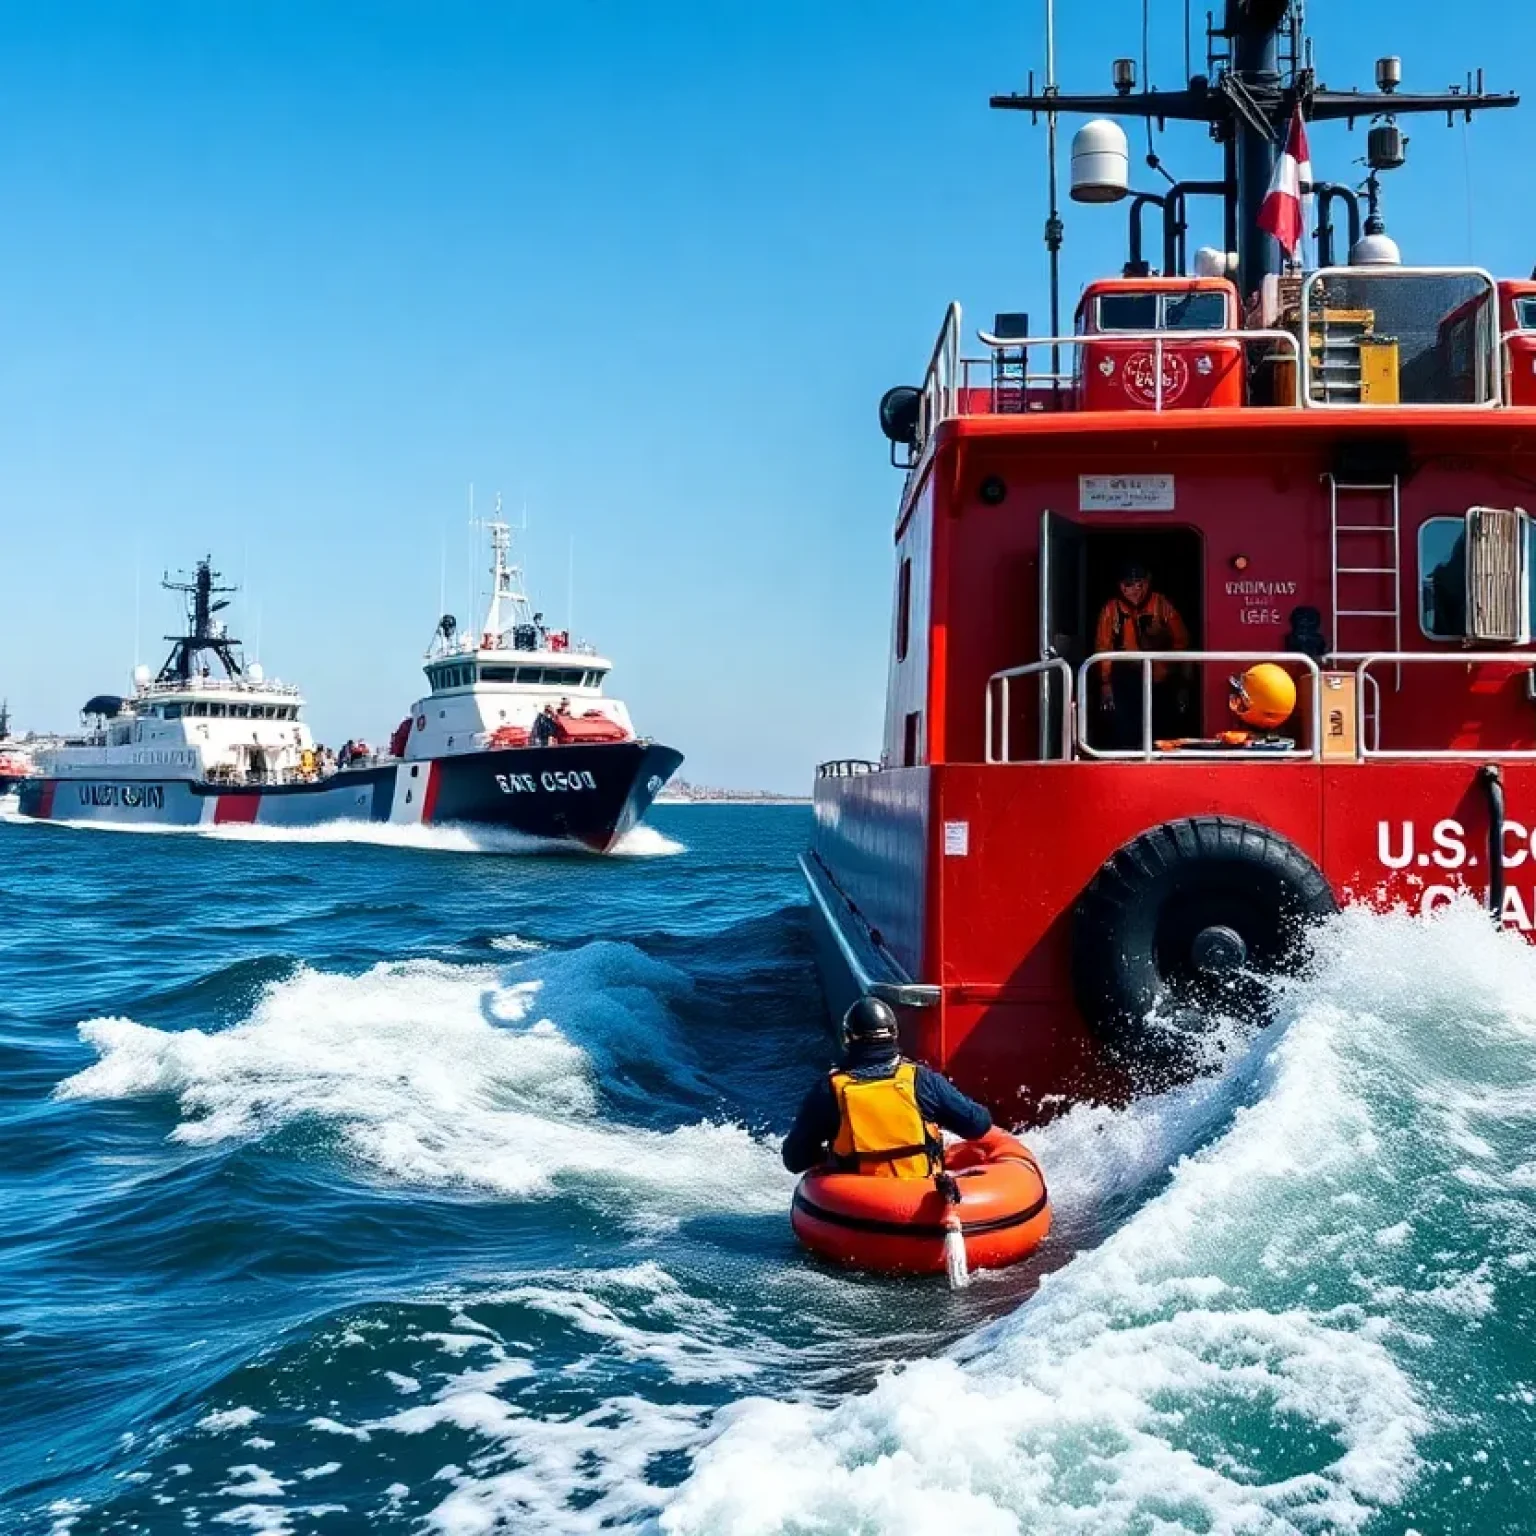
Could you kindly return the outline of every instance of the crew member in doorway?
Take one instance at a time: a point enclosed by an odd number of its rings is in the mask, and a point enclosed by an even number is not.
[[[1139,561],[1128,561],[1120,568],[1117,592],[1100,610],[1094,644],[1095,652],[1185,651],[1191,647],[1188,627],[1172,603],[1153,588],[1151,572]],[[1141,666],[1103,663],[1098,667],[1101,711],[1108,747],[1122,751],[1141,746],[1143,736],[1142,703],[1144,691]],[[1158,661],[1152,664],[1154,738],[1178,735],[1176,720],[1187,712],[1190,703],[1189,668]]]
[[[783,1163],[795,1174],[821,1165],[867,1175],[915,1179],[931,1178],[942,1169],[942,1129],[970,1141],[986,1134],[993,1122],[987,1109],[959,1092],[941,1074],[904,1059],[899,1052],[896,1015],[886,1003],[863,996],[846,1012],[842,1025],[843,1063],[809,1091],[782,1146]]]
[[[557,736],[554,705],[546,704],[541,712],[535,716],[530,732],[530,744],[536,746],[548,745],[555,740]]]

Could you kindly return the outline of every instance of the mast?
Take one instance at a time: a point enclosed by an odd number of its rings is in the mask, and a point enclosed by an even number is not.
[[[498,637],[508,629],[534,624],[535,617],[522,583],[522,570],[511,559],[512,536],[510,525],[500,519],[501,502],[498,495],[496,519],[485,524],[491,540],[492,560],[492,593],[481,636]],[[503,615],[503,603],[509,607],[510,615]]]
[[[161,584],[167,590],[185,594],[188,599],[189,634],[163,637],[172,642],[173,648],[157,677],[158,682],[188,682],[194,674],[194,663],[200,654],[210,651],[220,662],[231,679],[238,678],[243,670],[234,650],[240,642],[227,634],[222,624],[215,624],[214,615],[230,606],[227,600],[214,601],[219,594],[232,593],[238,588],[216,585],[220,574],[211,570],[211,555],[198,561],[192,581],[172,581],[167,573]]]
[[[1222,181],[1186,184],[1186,190],[1222,197],[1226,228],[1235,239],[1240,292],[1245,298],[1258,290],[1264,277],[1279,270],[1279,248],[1257,223],[1288,121],[1298,106],[1307,121],[1353,121],[1445,112],[1450,122],[1459,114],[1468,122],[1474,112],[1519,105],[1517,93],[1484,93],[1479,72],[1476,89],[1452,88],[1443,93],[1402,94],[1394,77],[1383,91],[1331,90],[1318,84],[1304,27],[1301,0],[1225,0],[1223,24],[1211,28],[1207,74],[1193,76],[1184,89],[1166,92],[1147,89],[1134,95],[1127,86],[1105,94],[1064,94],[1050,86],[1043,92],[992,96],[991,107],[1053,117],[1059,114],[1205,123],[1224,152]],[[1281,38],[1289,33],[1288,72],[1282,71]]]

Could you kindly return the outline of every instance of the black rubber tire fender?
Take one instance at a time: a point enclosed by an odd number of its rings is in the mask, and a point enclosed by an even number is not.
[[[1302,960],[1307,927],[1339,909],[1325,876],[1305,853],[1280,833],[1257,823],[1221,816],[1200,816],[1163,823],[1137,836],[1106,860],[1075,906],[1072,931],[1074,992],[1086,1024],[1107,1044],[1134,1055],[1150,1047],[1147,1015],[1169,1001],[1202,1002],[1202,976],[1190,950],[1196,935],[1217,925],[1237,933],[1247,951],[1241,969],[1250,981],[1227,984],[1227,1001],[1262,1015],[1268,992],[1250,978],[1294,971]]]

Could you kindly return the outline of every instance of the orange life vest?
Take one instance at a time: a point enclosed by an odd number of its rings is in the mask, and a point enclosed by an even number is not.
[[[902,1061],[890,1076],[860,1079],[841,1069],[830,1074],[839,1110],[839,1130],[832,1144],[834,1163],[849,1171],[876,1176],[915,1179],[928,1179],[942,1167],[942,1136],[938,1127],[925,1122],[917,1102],[915,1083],[916,1065]]]

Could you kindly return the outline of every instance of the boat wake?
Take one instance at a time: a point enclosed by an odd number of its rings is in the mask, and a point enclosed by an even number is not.
[[[667,1006],[689,987],[686,977],[626,944],[597,942],[569,952],[530,950],[528,959],[505,965],[454,965],[426,959],[379,965],[357,977],[304,968],[264,987],[248,1018],[218,1031],[157,1029],[126,1018],[95,1018],[78,1028],[100,1059],[58,1086],[60,1098],[172,1098],[180,1111],[172,1139],[195,1147],[262,1140],[299,1126],[317,1130],[362,1177],[483,1198],[534,1200],[565,1194],[635,1230],[659,1231],[690,1215],[726,1208],[779,1211],[790,1187],[773,1148],[741,1127],[705,1117],[715,1100]],[[620,1119],[624,1107],[652,1108],[661,1101],[671,1106],[671,1129],[648,1129]]]
[[[1225,1077],[1114,1113],[1082,1108],[1031,1139],[1078,1234],[1136,1188],[1167,1179],[1120,1227],[1045,1281],[1030,1304],[941,1357],[890,1370],[871,1393],[824,1409],[804,1402],[742,1401],[729,1412],[660,1522],[671,1533],[849,1530],[1334,1532],[1366,1530],[1380,1513],[1431,1508],[1429,1439],[1459,1404],[1470,1420],[1522,1385],[1518,1355],[1502,1364],[1491,1331],[1518,1333],[1535,1322],[1536,1173],[1536,954],[1464,905],[1431,922],[1348,911],[1318,939],[1318,978],[1290,988],[1282,1022]],[[1449,1498],[1490,1479],[1456,1470]],[[1420,1516],[1434,1529],[1457,1525],[1449,1513]],[[1484,1341],[1471,1359],[1462,1340],[1475,1331]]]
[[[606,855],[599,855],[578,844],[541,839],[498,828],[464,825],[427,826],[339,820],[310,827],[290,827],[228,824],[215,826],[134,825],[61,819],[44,823],[13,815],[9,821],[81,831],[193,837],[234,843],[368,846],[420,852],[494,855],[645,858],[670,856],[686,852],[686,846],[644,822],[628,831]]]
[[[1057,1267],[1024,1305],[976,1329],[1018,1287],[1008,1274],[983,1276],[969,1292],[843,1276],[793,1254],[783,1230],[789,1184],[771,1142],[710,1110],[711,1068],[675,1021],[688,979],[625,944],[530,952],[508,945],[502,965],[390,964],[350,977],[305,968],[269,984],[245,1019],[218,1032],[167,1032],[119,1018],[81,1025],[99,1060],[60,1085],[64,1097],[173,1100],[177,1142],[315,1154],[316,1137],[364,1183],[585,1215],[619,1237],[601,1264],[523,1259],[497,1277],[433,1291],[383,1314],[347,1309],[244,1373],[149,1461],[139,1494],[262,1528],[309,1529],[304,1513],[329,1505],[438,1532],[641,1528],[679,1535],[810,1532],[1336,1532],[1517,1528],[1527,1506],[1523,1417],[1507,1405],[1536,1402],[1524,1375],[1536,1301],[1536,955],[1463,905],[1424,920],[1348,911],[1319,935],[1315,974],[1282,990],[1280,1023],[1216,1078],[1117,1110],[1081,1106],[1030,1137],[1053,1183]],[[284,1395],[295,1357],[346,1360],[345,1383],[302,1400]],[[1455,1429],[1481,1448],[1469,1465],[1446,1456],[1436,1437]],[[175,1469],[198,1465],[196,1498]]]

